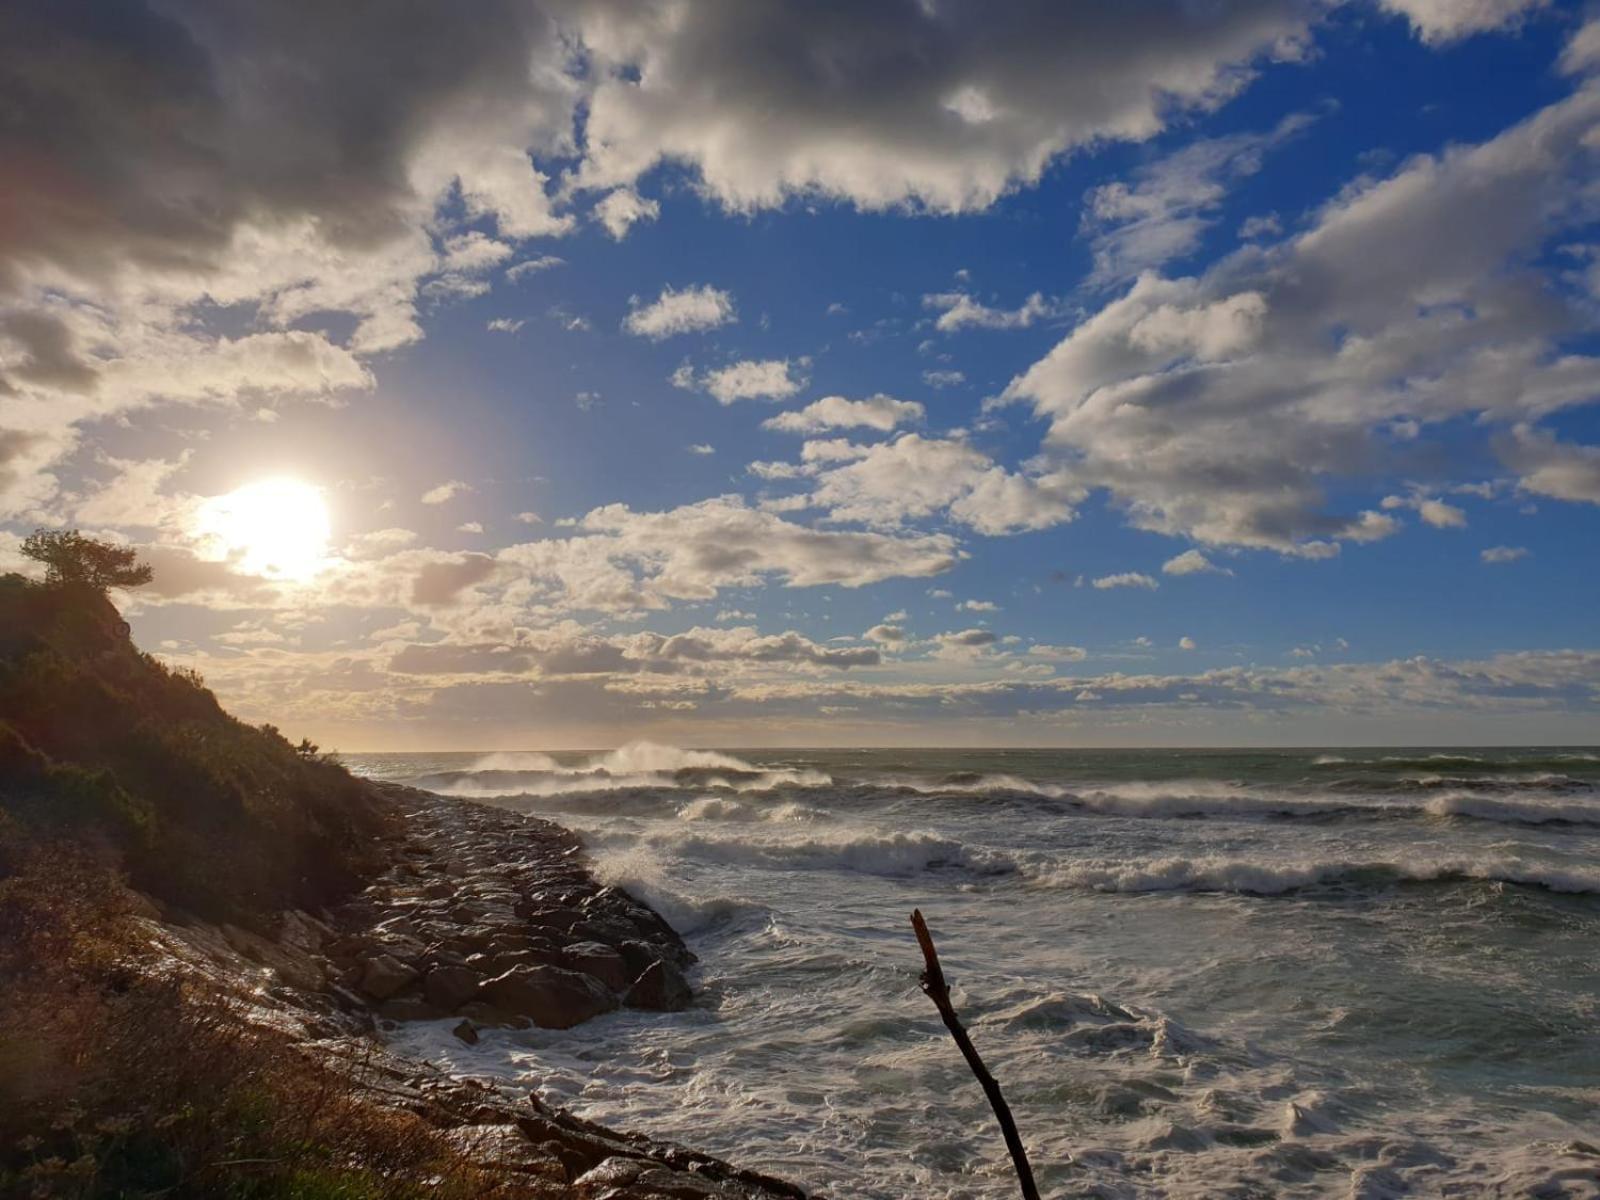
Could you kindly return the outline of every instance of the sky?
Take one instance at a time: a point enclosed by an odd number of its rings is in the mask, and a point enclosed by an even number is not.
[[[203,676],[232,711],[342,750],[602,748],[639,738],[707,746],[941,745],[1076,746],[1596,743],[1600,726],[1600,12],[1554,0],[884,1],[489,0],[474,6],[270,0],[13,0],[0,19],[0,566],[28,572],[21,537],[66,526],[140,549],[156,580],[117,598],[142,646]]]

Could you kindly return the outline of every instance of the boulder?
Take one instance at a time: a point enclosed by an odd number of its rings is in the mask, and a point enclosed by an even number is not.
[[[617,1007],[617,998],[600,982],[588,975],[547,965],[518,966],[484,983],[483,996],[498,1009],[507,1014],[527,1016],[540,1027],[562,1029],[573,1026]]]
[[[465,1018],[452,1028],[452,1034],[467,1045],[475,1045],[479,1040],[478,1028],[470,1018]]]
[[[416,969],[387,954],[380,954],[368,960],[363,966],[358,986],[365,994],[379,1001],[387,1000],[417,980],[420,974]]]
[[[484,978],[480,973],[464,966],[441,965],[429,971],[423,981],[423,993],[429,1003],[447,1012],[453,1012],[462,1005],[477,998]]]
[[[692,992],[681,970],[668,960],[658,960],[645,969],[626,992],[625,1003],[630,1007],[652,1011],[678,1011],[688,1006],[692,1000]]]
[[[623,955],[609,946],[594,942],[578,942],[567,947],[566,954],[572,968],[595,978],[614,992],[622,992],[637,973],[629,974]]]

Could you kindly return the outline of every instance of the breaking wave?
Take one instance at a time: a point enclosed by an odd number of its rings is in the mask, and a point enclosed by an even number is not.
[[[1433,861],[1341,860],[1284,863],[1209,857],[1167,857],[1141,861],[1093,860],[1054,864],[1033,872],[1034,881],[1042,885],[1114,893],[1209,892],[1270,896],[1321,888],[1385,887],[1401,884],[1483,882],[1522,886],[1569,894],[1600,894],[1600,871],[1508,858],[1490,860],[1442,859]]]

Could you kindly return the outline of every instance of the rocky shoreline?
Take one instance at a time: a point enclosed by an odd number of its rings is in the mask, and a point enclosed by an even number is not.
[[[601,1200],[724,1198],[804,1200],[801,1188],[687,1149],[604,1128],[545,1106],[533,1092],[495,1080],[458,1077],[388,1052],[382,1035],[404,1021],[457,1018],[455,1035],[472,1043],[484,1027],[563,1029],[624,1006],[657,1011],[681,1009],[693,1001],[685,972],[695,957],[662,917],[621,889],[604,886],[587,870],[580,841],[560,825],[493,807],[388,784],[372,785],[403,814],[403,833],[386,848],[390,865],[359,894],[332,911],[281,913],[271,931],[205,922],[151,903],[144,916],[171,969],[201,975],[236,998],[242,1018],[290,1032],[297,1046],[343,1074],[376,1104],[404,1108],[444,1131],[477,1165],[514,1174],[525,1183],[549,1185],[548,1195]]]

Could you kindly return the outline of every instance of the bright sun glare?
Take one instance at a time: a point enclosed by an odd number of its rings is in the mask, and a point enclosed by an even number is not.
[[[208,542],[213,553],[233,560],[242,572],[301,582],[313,576],[323,563],[330,534],[329,516],[320,489],[295,479],[277,477],[245,485],[230,493],[207,500],[198,511],[196,533]]]

